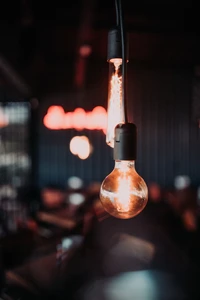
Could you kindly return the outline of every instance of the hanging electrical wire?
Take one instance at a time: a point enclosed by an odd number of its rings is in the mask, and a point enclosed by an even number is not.
[[[127,109],[127,105],[126,90],[127,88],[126,84],[127,70],[126,64],[127,66],[127,61],[126,52],[127,54],[126,45],[126,35],[124,25],[123,11],[122,7],[121,2],[120,0],[115,0],[116,14],[116,22],[120,29],[121,43],[122,62],[122,103],[124,111],[125,121],[126,124],[128,122]]]

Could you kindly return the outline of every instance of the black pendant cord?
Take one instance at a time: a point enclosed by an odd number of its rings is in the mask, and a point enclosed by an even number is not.
[[[119,9],[118,0],[115,0],[115,4],[116,16],[116,24],[118,28],[119,26]]]
[[[127,109],[127,105],[126,86],[127,69],[126,67],[127,63],[126,54],[126,40],[124,26],[123,12],[122,9],[121,0],[115,0],[116,12],[116,16],[117,26],[121,27],[120,28],[122,52],[122,103],[124,111],[125,121],[125,123],[128,123]]]

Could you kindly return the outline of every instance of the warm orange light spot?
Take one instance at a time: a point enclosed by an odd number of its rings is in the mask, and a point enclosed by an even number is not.
[[[64,120],[63,124],[62,129],[69,129],[73,127],[72,123],[73,124],[72,116],[73,118],[73,113],[69,112],[67,113],[66,112],[64,116]]]
[[[94,130],[95,129],[93,123],[94,125],[93,116],[92,112],[87,112],[86,119],[85,128],[90,130]]]
[[[64,109],[60,106],[50,106],[48,110],[48,113],[56,114],[59,115],[60,113],[60,115],[64,113]]]
[[[81,108],[78,108],[74,110],[72,117],[72,124],[73,128],[75,128],[77,130],[83,130],[85,126],[86,118],[86,114],[85,110]]]
[[[107,121],[107,114],[106,109],[100,106],[95,107],[91,112],[87,112],[82,108],[77,108],[72,112],[65,112],[63,108],[59,106],[51,106],[48,110],[46,115],[44,117],[43,122],[45,126],[49,129],[55,130],[66,129],[75,129],[79,131],[84,130],[82,129],[97,130],[101,130],[105,133],[106,133]]]
[[[93,123],[97,130],[98,129],[106,130],[107,124],[107,114],[106,110],[102,107],[100,106],[98,106],[94,108],[92,112],[93,112]]]
[[[76,136],[71,139],[69,147],[72,154],[77,155],[81,160],[87,159],[92,151],[92,147],[89,140],[86,136]]]
[[[7,117],[4,112],[0,109],[0,128],[6,127],[7,126],[9,122]]]
[[[63,124],[64,120],[64,115],[65,113],[62,107],[58,106],[51,106],[48,110],[47,115],[45,115],[43,122],[46,127],[50,129],[57,130],[62,129]]]

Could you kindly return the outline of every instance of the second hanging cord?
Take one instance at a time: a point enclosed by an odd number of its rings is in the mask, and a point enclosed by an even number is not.
[[[127,94],[126,87],[127,70],[126,66],[127,62],[126,53],[126,38],[124,26],[123,10],[122,9],[121,0],[115,0],[116,12],[117,27],[118,25],[120,28],[121,41],[122,55],[122,102],[124,113],[125,119],[125,123],[128,123],[127,108],[127,99],[126,92]]]

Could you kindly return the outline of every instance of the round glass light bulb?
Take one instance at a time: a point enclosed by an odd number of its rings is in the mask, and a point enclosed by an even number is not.
[[[100,198],[103,206],[106,211],[111,215],[117,218],[126,219],[132,218],[140,213],[145,207],[147,203],[148,199],[148,190],[146,184],[142,178],[138,174],[135,169],[135,161],[116,161],[114,170],[106,177],[102,183],[100,191]]]

